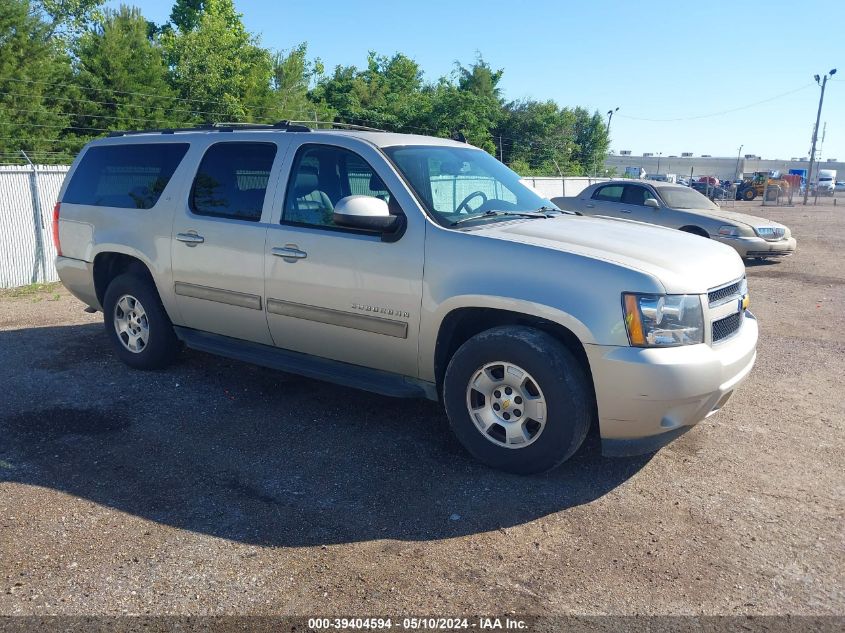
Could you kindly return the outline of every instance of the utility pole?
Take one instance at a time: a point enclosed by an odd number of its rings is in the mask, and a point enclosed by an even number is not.
[[[820,83],[819,75],[814,76],[817,83],[821,86],[821,90],[817,114],[817,118],[813,129],[812,144],[810,156],[810,161],[805,190],[803,203],[806,207],[808,201],[810,184],[812,181],[812,172],[815,159],[816,145],[818,137],[818,128],[822,109],[825,90],[827,80],[837,72],[836,69],[831,69],[827,75],[826,73]]]
[[[826,121],[823,126],[822,131],[821,141],[819,145],[819,149],[818,153],[819,159],[819,166],[817,166],[817,170],[814,191],[815,189],[814,200],[814,205],[818,203],[818,199],[819,193],[818,189],[820,177],[820,166],[823,154],[823,147],[826,135]]]
[[[739,178],[739,165],[741,152],[744,145],[740,145],[739,149],[738,149],[736,165],[735,172],[735,176],[734,180],[738,180]]]
[[[657,171],[657,175],[661,174],[660,173],[660,164],[662,153],[663,152],[658,152]]]

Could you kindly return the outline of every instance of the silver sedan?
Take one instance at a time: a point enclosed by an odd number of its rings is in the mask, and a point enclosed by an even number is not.
[[[731,246],[744,258],[766,259],[792,255],[796,249],[796,241],[786,226],[763,218],[722,209],[703,195],[691,188],[668,183],[625,180],[614,180],[589,186],[577,196],[552,198],[553,202],[562,209],[577,211],[587,215],[621,218],[669,227],[719,241]]]

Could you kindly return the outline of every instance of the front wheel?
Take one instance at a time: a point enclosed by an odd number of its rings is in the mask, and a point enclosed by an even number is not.
[[[584,441],[592,420],[591,391],[584,371],[577,359],[554,337],[533,328],[517,326],[504,326],[490,329],[471,338],[459,348],[450,361],[445,375],[443,397],[452,429],[459,440],[472,455],[489,466],[514,473],[529,474],[550,470],[572,456]]]
[[[169,318],[165,311],[155,287],[150,280],[137,274],[125,273],[114,278],[106,290],[103,303],[105,329],[118,357],[126,364],[138,369],[158,369],[170,364],[181,347]]]

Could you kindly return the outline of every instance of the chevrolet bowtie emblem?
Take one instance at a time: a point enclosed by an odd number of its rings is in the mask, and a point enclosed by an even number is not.
[[[503,401],[502,406],[503,409],[507,409],[509,407],[510,403],[510,399],[507,399]]]

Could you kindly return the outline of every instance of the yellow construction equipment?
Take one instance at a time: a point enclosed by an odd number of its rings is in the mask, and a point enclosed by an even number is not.
[[[749,201],[753,200],[758,196],[763,196],[764,192],[768,191],[768,195],[767,200],[775,200],[781,196],[786,196],[789,194],[791,187],[790,183],[777,171],[759,171],[754,173],[753,177],[745,180],[737,189],[737,199]]]

